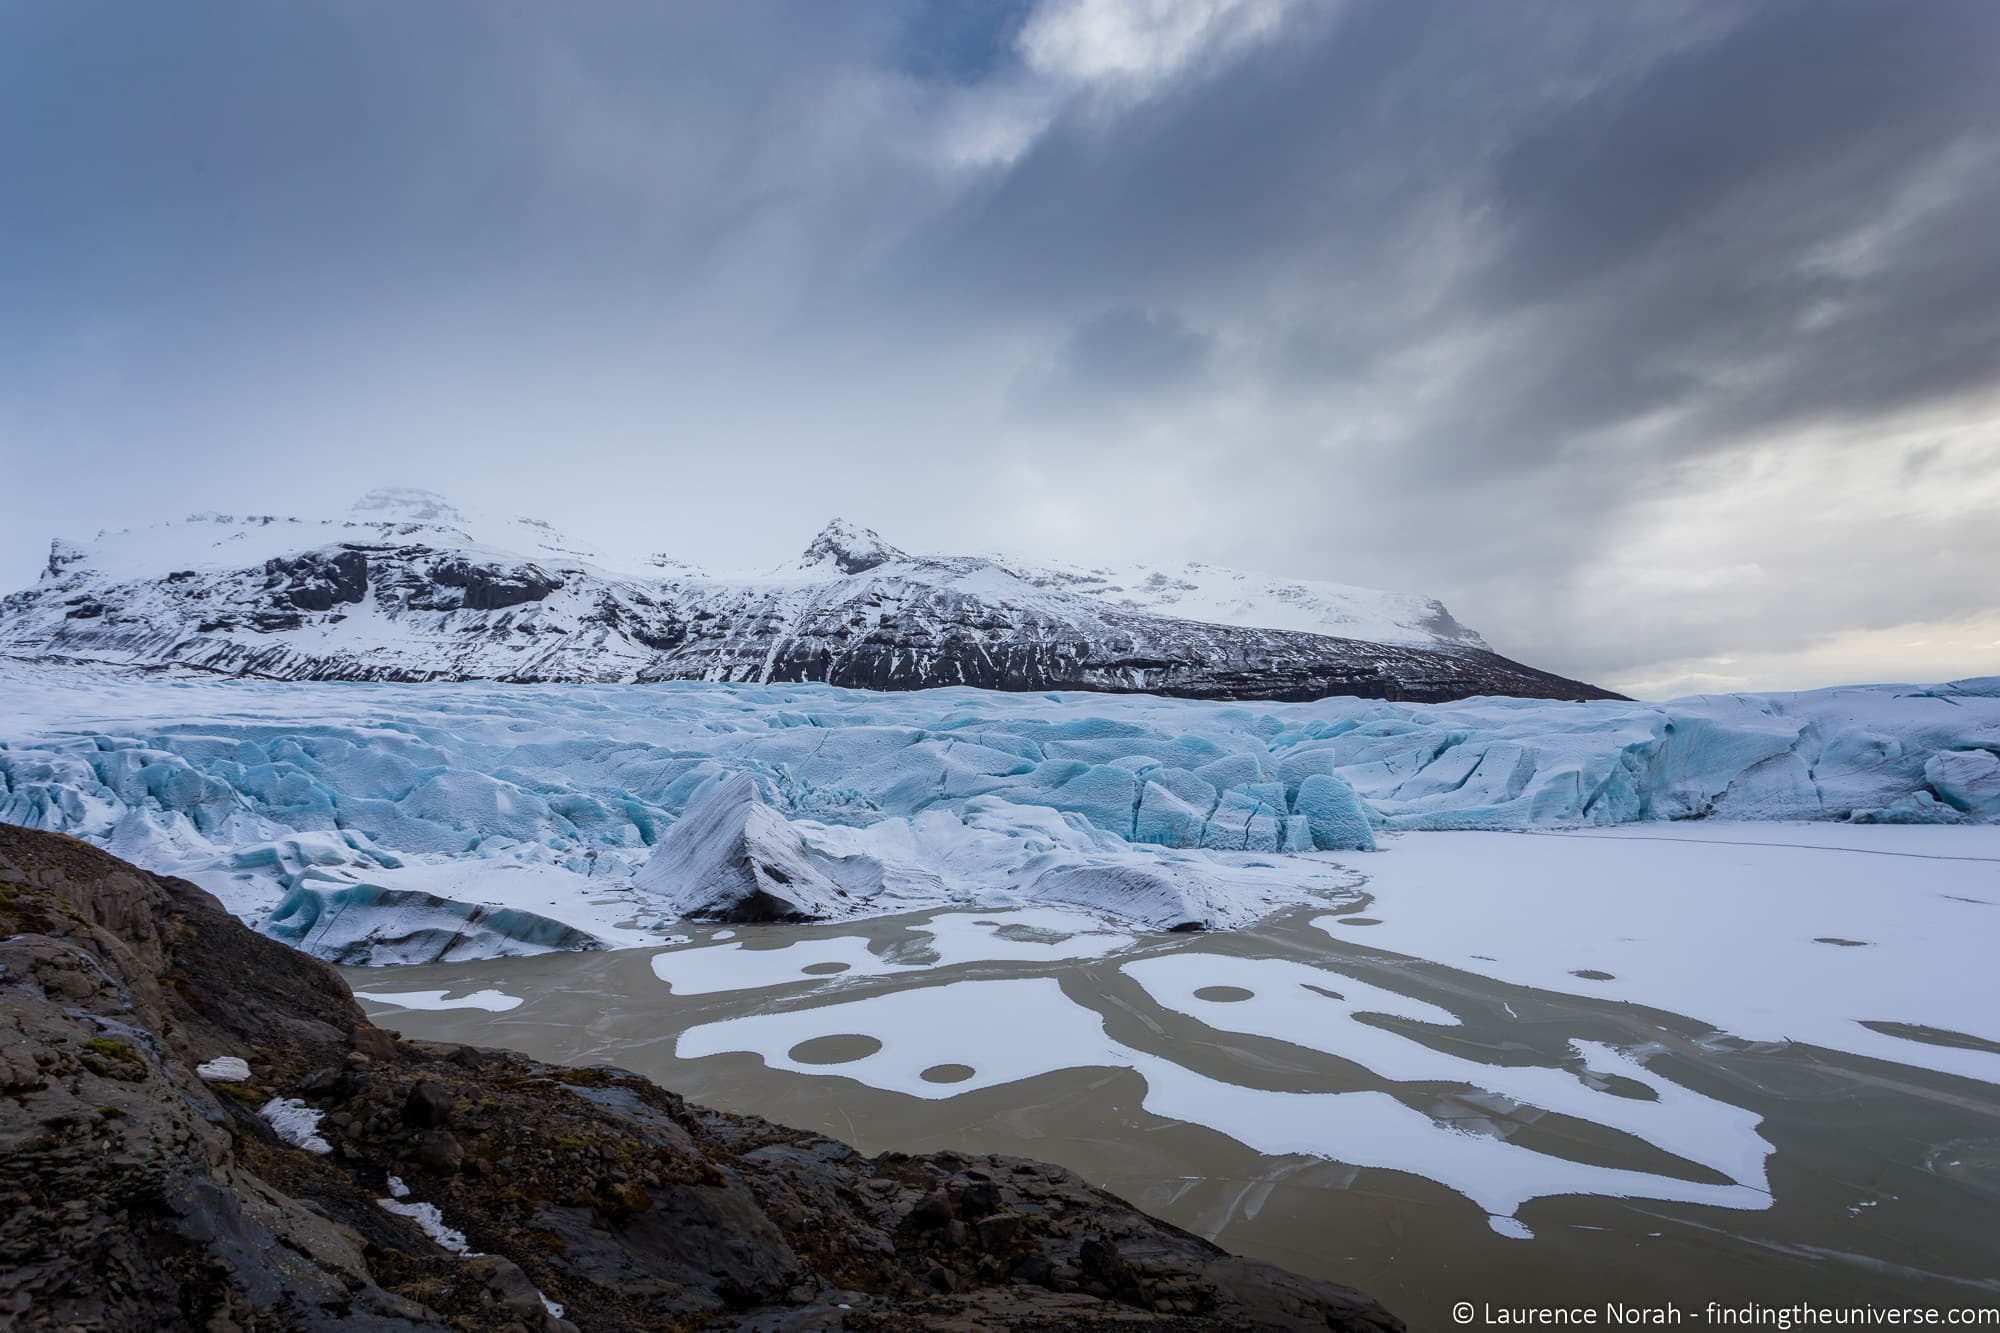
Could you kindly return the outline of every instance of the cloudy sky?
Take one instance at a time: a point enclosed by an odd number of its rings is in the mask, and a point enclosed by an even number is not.
[[[1437,594],[1509,656],[1641,694],[2000,672],[2000,7],[1989,0],[1555,3],[1398,0],[902,0],[855,5],[355,0],[270,4],[0,3],[0,583],[31,581],[49,539],[208,510],[330,514],[372,486],[404,483],[720,566],[778,562],[838,512],[913,550],[992,550],[1077,559],[1197,560]]]

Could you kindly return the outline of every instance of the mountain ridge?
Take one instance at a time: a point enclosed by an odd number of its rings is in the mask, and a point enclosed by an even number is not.
[[[90,544],[57,540],[38,584],[0,600],[0,654],[184,668],[279,679],[816,682],[888,690],[960,685],[1009,690],[1074,689],[1236,699],[1304,699],[1336,694],[1423,701],[1490,693],[1549,698],[1618,697],[1499,656],[1432,598],[1283,580],[1190,563],[1174,569],[1043,566],[989,557],[911,555],[847,520],[832,520],[792,563],[760,575],[715,576],[665,554],[606,555],[536,519],[476,520],[429,491],[372,491],[342,520],[204,514],[152,528],[102,533]]]

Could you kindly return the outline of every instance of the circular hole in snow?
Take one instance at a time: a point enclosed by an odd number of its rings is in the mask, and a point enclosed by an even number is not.
[[[876,1038],[860,1034],[832,1034],[806,1040],[792,1047],[788,1054],[792,1060],[806,1064],[841,1064],[863,1059],[881,1050],[882,1042]]]
[[[1380,924],[1380,919],[1366,916],[1345,916],[1335,918],[1338,924],[1345,926],[1371,926]]]
[[[1195,998],[1206,1001],[1227,1003],[1245,1001],[1253,998],[1254,992],[1240,987],[1224,985],[1212,985],[1197,989],[1194,993]]]
[[[973,1067],[955,1063],[944,1063],[929,1067],[921,1071],[920,1078],[932,1083],[947,1084],[963,1082],[972,1077],[976,1072]]]
[[[1596,981],[1607,981],[1615,979],[1615,975],[1601,970],[1585,968],[1571,971],[1571,975],[1584,979]]]
[[[834,975],[850,970],[850,964],[836,961],[831,961],[807,965],[801,968],[802,973],[808,975]]]

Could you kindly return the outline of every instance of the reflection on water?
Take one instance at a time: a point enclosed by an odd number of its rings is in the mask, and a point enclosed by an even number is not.
[[[511,1046],[554,1061],[619,1063],[710,1105],[751,1112],[844,1138],[865,1150],[954,1148],[1018,1153],[1060,1161],[1158,1214],[1234,1249],[1366,1287],[1420,1326],[1442,1325],[1456,1299],[1782,1300],[1803,1298],[1985,1304],[2000,1298],[1992,1236],[2000,1233],[2000,1087],[1801,1044],[1743,1041],[1693,1019],[1603,998],[1525,988],[1371,948],[1374,931],[1344,932],[1320,907],[1222,936],[1132,936],[1068,911],[953,912],[826,926],[702,932],[684,947],[396,970],[393,988],[424,1008],[369,1003],[377,1019],[412,1036]],[[443,1008],[446,998],[485,991],[520,998],[516,1007]],[[388,991],[383,972],[354,973],[356,987]]]

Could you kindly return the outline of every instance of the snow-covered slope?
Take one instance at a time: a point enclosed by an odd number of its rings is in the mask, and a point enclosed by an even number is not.
[[[1568,698],[1606,697],[1602,691],[1500,658],[1433,600],[1325,584],[1294,584],[1197,565],[1166,573],[1037,568],[977,557],[912,557],[868,531],[836,520],[811,542],[797,562],[761,576],[718,578],[664,556],[603,553],[530,519],[479,519],[424,491],[374,492],[339,521],[214,515],[55,546],[40,582],[0,601],[0,656],[194,668],[273,679],[578,681],[814,681],[882,690],[961,684],[1009,690],[1082,689],[1220,698],[1310,699],[1333,694],[1432,701],[1481,694]]]
[[[1192,562],[1170,567],[1127,566],[1011,565],[1026,581],[1089,597],[1123,609],[1216,624],[1276,629],[1393,644],[1448,645],[1485,649],[1489,646],[1478,633],[1460,624],[1440,601],[1415,595],[1321,581],[1301,581]]]
[[[1337,853],[1371,846],[1378,830],[1552,828],[1691,818],[2000,824],[2000,677],[1933,687],[1861,687],[1787,695],[1704,696],[1662,705],[1481,700],[1429,706],[1345,699],[1260,705],[1084,694],[1007,694],[958,688],[889,695],[812,685],[565,685],[277,683],[15,664],[0,667],[0,820],[71,833],[154,869],[189,875],[282,937],[356,961],[422,958],[433,944],[498,952],[580,944],[658,941],[680,914],[720,915],[786,876],[799,915],[838,916],[936,906],[1064,902],[1157,928],[1242,925],[1280,904],[1337,892],[1350,882]]]

